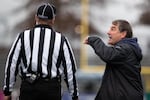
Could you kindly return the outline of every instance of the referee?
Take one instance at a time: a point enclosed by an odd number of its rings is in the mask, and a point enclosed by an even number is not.
[[[59,33],[54,31],[52,28],[53,24],[54,24],[56,12],[56,8],[52,5],[48,3],[49,4],[44,4],[39,7],[35,16],[36,26],[28,30],[26,30],[19,34],[13,44],[8,56],[6,64],[5,72],[4,85],[3,90],[5,95],[4,100],[11,100],[11,93],[13,89],[16,79],[18,73],[22,80],[21,84],[19,100],[61,100],[61,78],[64,78],[70,94],[71,94],[72,98],[72,100],[78,100],[78,87],[75,74],[76,70],[76,64],[72,50],[68,41],[66,37]]]

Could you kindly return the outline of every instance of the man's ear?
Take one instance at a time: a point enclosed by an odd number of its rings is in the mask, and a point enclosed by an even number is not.
[[[121,37],[124,38],[126,37],[127,33],[128,32],[124,31],[122,32],[121,33]]]

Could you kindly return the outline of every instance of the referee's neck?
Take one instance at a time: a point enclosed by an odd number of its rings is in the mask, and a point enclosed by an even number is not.
[[[41,19],[36,16],[35,19],[36,25],[48,25],[49,27],[53,27],[55,19],[56,18],[50,19]]]

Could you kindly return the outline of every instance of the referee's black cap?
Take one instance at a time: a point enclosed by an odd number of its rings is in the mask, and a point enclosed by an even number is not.
[[[54,5],[47,3],[46,4],[42,4],[41,7],[40,5],[37,11],[37,16],[42,19],[53,19],[56,15],[56,9]]]

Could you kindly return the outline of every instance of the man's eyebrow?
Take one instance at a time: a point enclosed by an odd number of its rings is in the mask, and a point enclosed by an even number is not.
[[[112,25],[111,29],[115,29],[117,27],[113,26]]]

